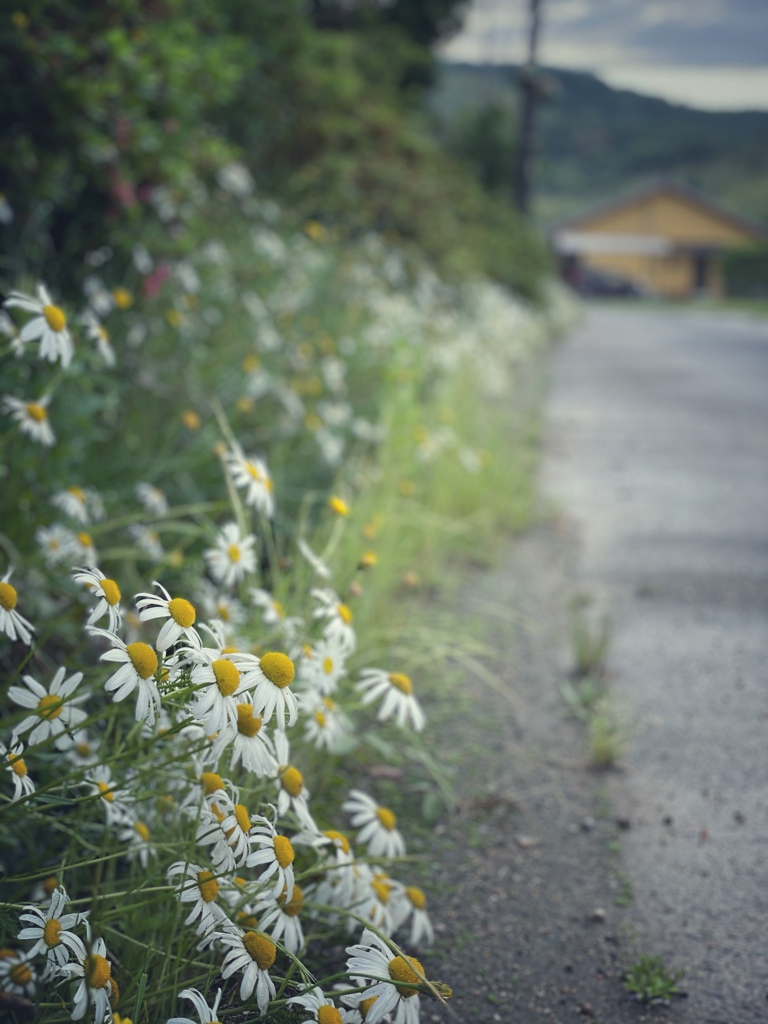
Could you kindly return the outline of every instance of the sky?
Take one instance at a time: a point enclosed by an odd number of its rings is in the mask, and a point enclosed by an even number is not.
[[[708,110],[768,109],[768,0],[543,0],[539,62],[546,66],[591,71],[614,87],[625,88]],[[525,59],[529,0],[472,0],[461,32],[440,47],[442,55],[449,60],[517,64]]]

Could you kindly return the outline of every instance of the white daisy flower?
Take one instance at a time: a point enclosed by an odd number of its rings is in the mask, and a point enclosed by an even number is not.
[[[181,647],[178,652],[182,665],[191,666],[190,683],[199,688],[191,704],[191,712],[194,717],[203,721],[207,735],[217,735],[217,749],[222,750],[237,734],[239,694],[240,701],[245,700],[244,691],[253,686],[257,676],[259,660],[256,656],[238,652],[232,652],[224,650],[224,638],[215,631],[210,629],[211,634],[217,642],[217,647]]]
[[[104,519],[104,507],[102,498],[94,488],[84,488],[73,486],[55,493],[51,499],[52,504],[62,510],[66,515],[80,523],[86,525],[95,520]]]
[[[73,569],[74,581],[85,586],[99,600],[87,619],[87,625],[91,626],[101,618],[104,614],[108,614],[109,620],[108,631],[115,634],[122,623],[122,612],[120,607],[121,593],[116,581],[106,577],[97,567]]]
[[[368,1007],[365,1018],[366,1024],[374,1024],[385,1019],[390,1014],[394,1014],[395,1024],[419,1024],[419,1002],[417,989],[412,986],[421,984],[425,975],[421,963],[414,957],[395,956],[386,943],[369,929],[365,929],[360,943],[348,948],[347,972],[356,984],[371,980],[374,984],[364,991],[365,999],[376,999]]]
[[[279,767],[275,781],[278,790],[277,805],[279,817],[284,817],[289,810],[293,810],[303,827],[313,833],[317,833],[318,829],[311,815],[308,805],[310,794],[304,784],[303,776],[299,769],[290,764],[290,754],[288,741],[284,732],[277,732],[274,737],[275,749]]]
[[[117,796],[118,785],[113,781],[110,768],[105,765],[95,765],[89,769],[82,783],[87,786],[92,795],[98,795],[105,814],[107,825],[121,825],[131,817],[133,798],[124,792]]]
[[[75,533],[65,527],[55,523],[52,527],[40,527],[36,532],[35,537],[43,552],[47,565],[54,566],[66,562],[70,562],[74,559],[78,546]]]
[[[161,699],[156,679],[159,662],[157,652],[146,643],[139,641],[127,644],[115,634],[96,626],[89,626],[88,631],[93,635],[101,636],[112,645],[112,649],[105,652],[100,656],[100,660],[119,663],[119,667],[104,684],[106,691],[111,693],[114,702],[120,702],[135,690],[138,690],[135,716],[137,721],[144,720],[153,725],[155,718],[155,712],[160,709]]]
[[[350,815],[352,826],[360,829],[357,838],[359,842],[368,844],[367,849],[368,854],[373,857],[397,857],[405,855],[405,844],[402,836],[397,827],[397,818],[389,808],[382,806],[365,793],[354,788],[341,808]]]
[[[245,491],[245,503],[268,518],[273,518],[275,510],[273,484],[266,465],[263,461],[254,456],[247,456],[236,446],[224,456],[224,460],[236,487]]]
[[[259,932],[249,931],[244,933],[224,932],[217,935],[220,941],[229,948],[221,967],[221,976],[226,980],[238,971],[243,972],[239,995],[242,1001],[249,999],[255,989],[257,1004],[262,1015],[266,1012],[270,999],[275,997],[275,987],[268,973],[276,958],[277,947],[267,936]]]
[[[330,695],[336,691],[339,681],[345,673],[349,649],[337,639],[322,638],[309,649],[305,651],[300,663],[298,675],[300,682],[309,689],[316,691],[322,695]]]
[[[336,752],[339,747],[352,733],[352,724],[348,716],[344,713],[339,704],[334,701],[329,697],[319,697],[313,702],[303,702],[303,707],[308,716],[305,725],[304,735],[306,740],[311,743],[319,750],[324,748],[330,752]]]
[[[34,782],[29,775],[26,763],[22,756],[24,751],[24,745],[14,733],[8,748],[0,741],[0,756],[4,757],[8,763],[5,769],[11,773],[14,784],[14,794],[11,801],[15,802],[24,796],[32,794],[35,790]]]
[[[91,534],[86,531],[81,531],[74,534],[73,541],[73,548],[72,557],[75,562],[80,562],[89,567],[95,566],[98,560],[98,555]]]
[[[258,881],[265,885],[274,874],[275,880],[271,893],[274,899],[282,892],[289,901],[293,893],[294,879],[293,863],[296,855],[293,846],[287,837],[279,835],[272,824],[266,818],[260,818],[251,828],[249,834],[249,846],[259,848],[248,853],[246,863],[248,867],[264,867]]]
[[[185,989],[179,992],[178,997],[190,1000],[194,1005],[198,1015],[200,1024],[218,1024],[217,1013],[223,989],[218,989],[212,1006],[209,1007],[204,996],[197,989]],[[186,1017],[174,1017],[168,1019],[167,1024],[198,1024]]]
[[[89,309],[83,315],[83,321],[88,339],[95,343],[98,352],[107,366],[112,367],[116,366],[116,358],[114,350],[111,344],[109,331],[101,322],[95,312]]]
[[[325,997],[320,988],[313,988],[312,990],[299,996],[292,997],[287,1000],[287,1004],[296,1004],[309,1014],[303,1021],[297,1021],[297,1024],[339,1024],[343,1024],[344,1018],[331,999]]]
[[[103,939],[99,938],[94,941],[92,949],[79,964],[67,963],[63,969],[72,977],[79,977],[81,981],[75,993],[72,1020],[79,1020],[85,1016],[89,1003],[93,1004],[94,1024],[104,1024],[107,1018],[112,1019],[111,999],[116,993],[116,985],[111,977],[111,965],[106,956],[107,950]]]
[[[261,777],[275,777],[278,767],[272,742],[264,729],[262,717],[254,713],[254,708],[245,695],[241,702],[236,703],[237,721],[237,732],[232,742],[232,750],[230,769],[234,768],[237,763],[241,763],[245,769]],[[220,754],[227,742],[222,742],[220,747],[215,745],[215,756]]]
[[[329,568],[321,558],[317,556],[303,537],[298,537],[296,542],[299,550],[302,555],[309,564],[315,573],[323,579],[327,580],[331,578],[331,572]]]
[[[79,729],[72,732],[72,745],[65,753],[66,759],[76,767],[86,767],[95,764],[98,760],[98,743],[94,741],[85,729]]]
[[[13,572],[11,568],[0,581],[0,631],[8,636],[12,641],[19,640],[27,646],[31,644],[31,636],[35,628],[30,622],[16,611],[18,596],[16,588],[9,582]]]
[[[156,850],[150,842],[151,832],[147,824],[137,817],[133,817],[128,821],[124,823],[124,827],[119,834],[119,840],[127,845],[126,854],[130,861],[138,859],[143,869],[148,868],[150,858],[156,856]]]
[[[156,646],[158,650],[163,652],[183,637],[194,647],[202,648],[202,641],[194,626],[196,619],[196,610],[190,602],[181,597],[171,598],[170,593],[156,581],[152,583],[161,591],[162,595],[143,593],[136,595],[136,604],[141,622],[157,618],[167,619],[158,636]]]
[[[145,482],[140,482],[135,485],[135,492],[136,496],[146,511],[152,514],[160,516],[166,515],[169,510],[169,505],[164,492],[155,486]]]
[[[64,888],[60,886],[51,894],[50,903],[46,911],[34,906],[26,906],[19,920],[27,924],[18,934],[17,939],[24,941],[31,941],[35,944],[28,950],[29,956],[44,955],[46,959],[46,977],[54,976],[60,972],[60,968],[68,962],[72,953],[81,961],[85,959],[86,950],[81,938],[71,930],[81,924],[87,924],[87,913],[62,913],[69,900]]]
[[[284,637],[290,644],[304,625],[303,619],[299,616],[287,616],[284,608],[281,602],[273,597],[270,592],[261,588],[252,587],[249,591],[252,604],[261,610],[263,624],[268,627],[272,627]]]
[[[418,732],[423,729],[426,721],[424,714],[413,693],[413,686],[409,677],[401,673],[389,673],[382,669],[368,668],[363,670],[355,689],[362,694],[362,704],[369,704],[378,699],[383,698],[377,713],[377,718],[380,722],[394,717],[402,729],[409,722],[414,730]]]
[[[310,844],[324,850],[317,866],[323,873],[322,878],[315,888],[314,895],[316,902],[330,904],[349,909],[355,904],[355,896],[357,868],[350,843],[346,836],[335,830],[328,830],[317,836],[306,836]],[[299,834],[293,838],[295,843],[304,842],[306,834]]]
[[[36,981],[36,975],[34,967],[30,962],[32,958],[29,953],[8,948],[0,948],[0,991],[13,995],[17,995],[32,999],[35,995]]]
[[[157,562],[161,561],[165,556],[165,552],[161,542],[160,537],[156,530],[142,524],[130,524],[129,530],[138,548],[149,558]]]
[[[35,441],[45,446],[52,446],[55,442],[55,436],[49,422],[48,412],[51,396],[47,395],[42,396],[35,401],[27,402],[6,394],[2,400],[2,411],[16,421],[21,431]]]
[[[354,616],[348,605],[341,601],[337,594],[329,588],[321,589],[316,588],[309,591],[311,595],[318,604],[312,614],[314,619],[325,620],[324,631],[325,637],[336,641],[350,653],[356,648],[356,636],[352,624]]]
[[[274,714],[278,730],[286,729],[286,716],[288,727],[295,725],[298,713],[298,704],[296,696],[289,688],[295,673],[294,664],[288,656],[280,652],[269,652],[259,659],[258,670],[248,679],[252,702],[265,723],[269,722]]]
[[[254,548],[255,540],[253,535],[242,536],[238,525],[233,522],[223,526],[214,546],[203,552],[210,572],[215,581],[226,587],[230,587],[241,581],[246,575],[255,571],[256,563]]]
[[[410,918],[411,926],[409,938],[409,944],[416,946],[427,946],[434,944],[434,932],[427,909],[427,899],[424,893],[420,888],[413,886],[403,886],[396,883],[392,896],[392,916],[394,929],[398,931]]]
[[[220,884],[212,871],[188,862],[178,861],[169,867],[167,873],[169,884],[176,885],[175,897],[183,904],[191,904],[191,909],[184,923],[188,926],[197,921],[196,932],[207,937],[227,920],[226,911],[216,902],[220,893]],[[179,875],[183,876],[178,884],[173,880]]]
[[[37,298],[13,290],[4,304],[6,308],[15,308],[34,314],[33,318],[27,322],[20,332],[20,337],[23,342],[38,340],[40,344],[39,353],[40,358],[53,362],[61,360],[62,366],[66,368],[72,359],[74,349],[72,339],[67,327],[66,316],[61,308],[53,304],[52,300],[45,286],[41,282],[37,287]]]
[[[203,613],[209,618],[219,623],[219,629],[225,633],[232,631],[246,621],[247,615],[246,610],[241,601],[221,591],[207,580],[201,580],[196,595]]]
[[[217,793],[213,797],[209,797],[200,809],[196,840],[200,846],[211,846],[210,858],[217,871],[230,871],[245,865],[250,849],[250,832],[253,826],[247,807],[243,804],[233,802],[225,792]],[[267,820],[257,817],[255,822],[260,823]]]
[[[280,942],[291,952],[297,955],[304,945],[304,934],[299,916],[303,907],[304,895],[302,888],[294,883],[290,900],[284,891],[279,897],[258,901],[253,910],[262,930],[268,933],[276,942]]]
[[[76,673],[65,680],[66,668],[60,667],[54,676],[48,691],[30,675],[23,676],[24,687],[12,686],[8,692],[9,698],[17,704],[35,712],[19,722],[15,732],[20,735],[31,729],[27,742],[34,744],[44,741],[50,736],[55,737],[55,745],[60,751],[72,746],[72,737],[66,733],[86,718],[86,713],[73,705],[84,700],[84,696],[69,699],[83,678],[82,673]]]
[[[390,935],[393,930],[392,912],[389,905],[394,883],[383,871],[373,871],[367,863],[357,863],[353,875],[355,884],[352,905],[358,915],[365,918],[370,924],[386,935]]]

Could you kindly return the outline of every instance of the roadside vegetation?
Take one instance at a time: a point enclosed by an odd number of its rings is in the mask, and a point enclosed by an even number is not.
[[[320,27],[290,5],[111,1],[95,9],[42,0],[2,16],[0,47],[8,144],[1,153],[0,465],[3,515],[0,537],[0,661],[3,671],[0,861],[5,871],[0,907],[0,999],[13,1020],[155,1023],[189,1013],[202,1022],[416,1020],[419,997],[445,1000],[451,993],[416,956],[432,942],[427,893],[413,883],[407,836],[409,815],[434,821],[450,798],[429,740],[429,702],[439,700],[441,657],[461,657],[461,638],[433,640],[423,612],[449,558],[486,559],[499,531],[523,525],[531,511],[533,450],[530,408],[520,401],[532,353],[566,322],[570,304],[546,282],[544,248],[507,206],[496,204],[459,164],[424,137],[406,72],[429,62],[422,42],[391,21]]]

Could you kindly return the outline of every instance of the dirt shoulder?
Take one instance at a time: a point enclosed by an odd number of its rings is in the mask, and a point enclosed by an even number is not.
[[[620,982],[623,962],[633,959],[632,937],[625,931],[622,906],[632,895],[621,869],[617,840],[624,822],[617,823],[607,799],[605,778],[589,769],[583,726],[567,717],[559,688],[570,662],[567,603],[573,590],[572,571],[576,542],[561,525],[553,522],[538,524],[510,545],[496,569],[477,573],[461,586],[458,614],[469,630],[484,629],[489,652],[477,674],[462,681],[432,717],[441,757],[453,768],[458,807],[453,819],[439,824],[430,837],[426,883],[439,941],[428,956],[429,974],[452,985],[451,1017],[437,1004],[424,1006],[421,1018],[434,1024],[458,1020],[470,1024],[592,1021],[607,1024],[674,1020],[674,1006],[647,1008],[631,1001]]]

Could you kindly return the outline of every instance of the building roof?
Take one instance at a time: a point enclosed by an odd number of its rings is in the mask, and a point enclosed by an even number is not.
[[[734,213],[690,187],[670,179],[659,177],[644,186],[621,194],[609,200],[594,206],[584,212],[561,221],[554,225],[551,234],[555,236],[572,229],[584,227],[592,220],[636,204],[661,193],[670,193],[681,199],[699,207],[713,215],[752,235],[757,239],[768,240],[768,227]]]

